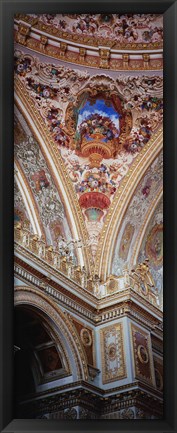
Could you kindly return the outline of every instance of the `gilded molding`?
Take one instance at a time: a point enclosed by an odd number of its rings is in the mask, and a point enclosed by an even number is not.
[[[144,60],[144,51],[140,54],[141,58],[137,60],[135,51],[131,56],[134,54],[135,59],[125,61],[127,54],[124,54],[124,50],[120,51],[118,49],[118,55],[122,55],[122,59],[118,59],[110,57],[111,50],[107,51],[109,55],[107,59],[103,57],[103,50],[98,50],[98,56],[87,54],[87,50],[84,46],[80,47],[81,46],[74,45],[76,52],[70,50],[66,42],[64,47],[60,42],[60,48],[55,46],[54,44],[43,43],[37,39],[30,36],[26,38],[19,37],[19,32],[16,32],[15,38],[17,43],[28,48],[33,50],[33,52],[40,53],[48,57],[60,60],[69,63],[86,67],[94,68],[102,70],[103,69],[108,69],[114,71],[142,71],[146,72],[149,71],[158,71],[163,69],[163,58],[159,56],[158,58],[152,60],[150,53],[147,61]],[[155,50],[154,54],[160,55]],[[105,57],[107,53],[105,49]],[[114,51],[113,56],[116,54]]]
[[[62,285],[67,283],[66,277],[60,273],[57,272],[46,263],[37,258],[19,245],[16,249],[21,257],[23,251],[27,256],[27,260],[34,262],[37,266],[41,268],[41,272],[45,272],[50,277],[43,276],[31,266],[20,259],[15,257],[15,275],[28,284],[34,285],[45,292],[49,296],[53,298],[55,302],[59,302],[63,305],[70,311],[77,312],[84,320],[86,319],[96,326],[109,321],[116,320],[120,317],[127,315],[135,320],[139,323],[144,325],[149,328],[153,329],[157,333],[157,325],[163,319],[163,314],[157,307],[150,303],[138,293],[137,293],[129,288],[120,293],[108,296],[107,299],[98,300],[92,295],[80,288],[73,282],[70,279],[70,286],[75,290],[76,294],[72,293],[63,287]],[[52,274],[58,281],[57,287],[50,279],[51,270],[52,270]],[[82,299],[76,295],[78,291],[82,295]],[[160,335],[162,335],[162,330],[159,329]],[[91,306],[89,301],[93,304]]]
[[[95,47],[103,46],[110,49],[113,48],[115,52],[117,48],[114,40],[108,40],[104,38],[95,37],[91,35],[79,35],[76,33],[71,34],[64,30],[55,28],[50,25],[47,25],[42,22],[38,22],[38,18],[32,18],[26,14],[16,14],[15,19],[16,22],[23,21],[23,23],[28,23],[28,29],[32,27],[33,31],[40,34],[39,31],[46,33],[46,35],[52,39],[52,36],[55,36],[55,40],[58,39],[65,40],[65,43],[69,42],[73,42],[77,45],[78,44],[86,45]],[[149,42],[151,43],[141,42],[136,43],[134,42],[129,42],[127,43],[118,43],[119,50],[132,50],[136,52],[138,50],[144,50],[146,54],[147,50],[156,50],[163,49],[163,42]],[[24,33],[29,34],[29,31]]]
[[[88,293],[84,292],[77,287],[75,283],[70,281],[70,288],[74,289],[75,293],[73,293],[68,289],[65,288],[68,283],[64,276],[61,273],[55,274],[55,278],[57,278],[58,284],[50,278],[52,269],[50,266],[43,266],[44,274],[40,271],[33,269],[33,264],[29,265],[17,257],[15,257],[15,275],[23,281],[27,281],[28,284],[35,285],[39,289],[45,292],[49,296],[54,298],[55,302],[59,302],[69,308],[71,308],[82,314],[86,316],[88,320],[92,319],[94,315],[95,309],[93,306],[93,298],[90,297]],[[38,266],[40,266],[40,262],[34,260],[33,263]],[[77,292],[81,296],[83,297],[77,296]],[[54,277],[54,272],[52,274]]]

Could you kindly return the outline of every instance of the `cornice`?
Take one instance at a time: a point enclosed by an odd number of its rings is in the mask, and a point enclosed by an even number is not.
[[[14,29],[15,33],[15,40],[20,44],[26,46],[34,52],[39,52],[48,57],[64,60],[69,63],[81,65],[93,68],[128,71],[150,71],[163,69],[163,42],[145,43],[127,43],[122,44],[102,38],[86,35],[79,35],[76,33],[70,34],[65,31],[57,29],[43,23],[37,22],[32,18],[26,15],[18,14],[15,19]]]
[[[24,247],[18,246],[15,251],[15,276],[28,285],[35,287],[41,293],[45,293],[57,303],[61,305],[70,312],[75,313],[83,319],[95,326],[99,326],[105,323],[116,320],[121,317],[127,316],[149,329],[153,329],[156,333],[156,328],[163,318],[163,313],[156,307],[129,288],[121,292],[107,297],[107,299],[97,300],[96,297],[85,290],[76,283],[68,278],[60,272],[56,270],[39,258],[36,259],[34,254],[24,249]],[[163,332],[159,330],[161,336]]]
[[[55,293],[54,288],[58,296],[58,301],[65,301],[64,304],[66,306],[75,306],[78,310],[78,305],[82,306],[84,310],[88,308],[91,317],[95,310],[95,301],[94,296],[87,292],[80,286],[74,281],[69,279],[63,274],[59,271],[54,270],[49,264],[43,263],[43,266],[40,266],[40,259],[34,260],[36,259],[28,254],[25,258],[20,254],[19,258],[16,248],[14,263],[15,267],[15,272],[16,276],[43,291],[47,293],[52,297]],[[68,302],[69,300],[73,301],[73,304]],[[89,315],[86,311],[85,316]],[[28,263],[24,260],[27,259]],[[57,278],[58,282],[55,281]],[[30,257],[30,264],[29,262]]]
[[[35,396],[31,395],[25,400],[19,402],[22,410],[32,411],[41,414],[46,412],[49,413],[61,411],[66,408],[70,408],[74,406],[81,406],[90,410],[96,415],[97,419],[102,415],[119,411],[122,413],[122,409],[127,409],[133,406],[145,410],[145,413],[155,414],[157,417],[162,416],[163,409],[162,404],[163,404],[162,393],[157,392],[156,388],[148,388],[141,382],[135,382],[123,387],[114,388],[114,393],[105,392],[100,389],[90,389],[90,384],[83,383],[85,381],[75,382],[72,386],[72,390],[71,388],[62,387],[62,393],[60,393],[60,389],[54,391],[46,394],[44,391],[41,395]]]
[[[148,72],[163,71],[163,57],[162,52],[146,52],[141,50],[132,52],[130,49],[118,51],[107,48],[101,49],[95,49],[92,48],[92,52],[90,54],[90,48],[82,45],[70,45],[68,42],[58,41],[58,45],[61,46],[65,44],[64,54],[60,47],[55,46],[55,41],[52,39],[50,45],[41,44],[40,40],[43,35],[36,33],[34,37],[30,37],[24,42],[19,43],[20,39],[17,32],[15,38],[17,42],[21,47],[25,46],[33,52],[39,53],[43,55],[47,58],[63,61],[69,64],[92,68],[91,69],[101,70],[108,69],[113,71],[126,72],[124,71],[133,72],[139,71]],[[47,39],[47,36],[43,37]],[[74,53],[72,49],[72,48],[74,48]],[[155,54],[156,58],[153,58]]]
[[[137,380],[131,383],[107,389],[102,389],[94,385],[83,380],[72,383],[64,385],[43,391],[36,394],[30,394],[28,398],[24,403],[27,402],[34,401],[34,399],[42,398],[46,396],[63,394],[63,392],[68,392],[74,396],[78,389],[82,389],[83,393],[88,391],[94,395],[92,396],[109,397],[116,394],[117,401],[126,391],[130,393],[131,396],[135,396],[137,390],[140,389],[148,393],[149,396],[153,395],[158,397],[162,400],[162,395],[159,391],[145,383],[141,383],[141,382]]]

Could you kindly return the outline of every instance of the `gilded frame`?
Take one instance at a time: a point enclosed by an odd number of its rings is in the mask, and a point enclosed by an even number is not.
[[[0,185],[1,191],[0,197],[1,203],[0,243],[1,271],[0,275],[1,281],[1,300],[0,304],[1,336],[1,389],[0,428],[1,432],[50,432],[61,431],[72,432],[76,431],[91,432],[123,431],[164,432],[172,433],[177,431],[177,421],[175,413],[175,408],[177,388],[177,375],[174,364],[177,359],[175,335],[177,308],[175,289],[176,279],[175,265],[176,247],[176,234],[175,225],[177,201],[175,179],[175,168],[177,167],[175,147],[175,139],[177,135],[177,129],[175,123],[175,114],[177,114],[177,37],[175,31],[175,22],[177,22],[177,1],[173,0],[159,1],[133,0],[123,1],[113,0],[109,3],[103,0],[83,2],[61,1],[43,2],[43,0],[26,0],[12,1],[1,0],[0,8],[1,14],[1,77],[0,91],[1,95],[1,150],[0,165],[1,181]],[[36,420],[15,420],[13,416],[13,272],[13,226],[12,222],[13,208],[13,195],[12,191],[13,179],[13,58],[13,14],[19,12],[34,13],[34,7],[37,13],[61,11],[73,13],[90,12],[95,13],[100,11],[107,12],[111,10],[115,12],[163,13],[165,30],[164,53],[165,57],[164,94],[166,106],[164,117],[165,162],[164,167],[165,191],[165,273],[164,281],[165,285],[164,303],[165,307],[164,321],[165,335],[165,388],[164,392],[165,400],[165,415],[163,420],[119,421],[118,425],[116,420],[82,421],[66,421],[58,423],[54,421]],[[170,152],[168,148],[170,144]]]

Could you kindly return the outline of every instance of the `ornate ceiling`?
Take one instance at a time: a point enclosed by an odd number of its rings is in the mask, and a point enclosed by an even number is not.
[[[162,191],[163,169],[162,155],[163,87],[162,54],[163,28],[162,15],[111,15],[84,15],[31,15],[15,17],[15,130],[15,174],[16,182],[15,215],[16,221],[26,224],[31,232],[43,238],[48,245],[66,252],[66,245],[76,264],[86,268],[87,274],[97,275],[104,280],[111,274],[120,275],[125,267],[133,267],[138,261],[149,257],[152,269],[159,271],[153,275],[157,285],[161,274],[162,238]]]
[[[140,69],[161,69],[163,64],[163,16],[150,14],[130,14],[126,15],[112,14],[104,14],[90,15],[86,14],[70,15],[48,14],[38,15],[33,14],[25,15],[18,14],[15,18],[15,38],[18,43],[27,45],[30,49],[73,63],[96,68],[101,67],[115,70]]]

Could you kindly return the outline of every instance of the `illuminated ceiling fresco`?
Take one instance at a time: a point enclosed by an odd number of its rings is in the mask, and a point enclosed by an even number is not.
[[[162,158],[160,152],[162,148],[163,86],[162,65],[156,71],[147,64],[142,74],[142,68],[124,71],[109,71],[105,63],[97,68],[80,67],[66,62],[64,57],[58,61],[46,56],[46,51],[41,55],[37,47],[30,45],[31,36],[19,29],[29,22],[36,29],[51,32],[56,35],[65,34],[66,41],[76,36],[92,37],[97,42],[102,38],[107,46],[123,48],[127,43],[141,43],[145,43],[144,50],[149,46],[153,51],[162,46],[163,26],[161,15],[119,15],[92,15],[89,20],[87,15],[70,16],[52,15],[40,15],[17,16],[15,20],[16,41],[14,66],[15,70],[15,100],[19,110],[27,120],[28,126],[31,131],[26,138],[22,136],[16,146],[16,158],[28,182],[41,219],[47,242],[57,247],[58,238],[73,239],[89,244],[90,248],[81,248],[77,259],[90,272],[95,272],[105,277],[111,272],[116,273],[130,260],[134,266],[134,243],[137,238],[141,244],[143,229],[143,218],[149,218],[153,201],[154,210],[162,190]],[[46,151],[41,151],[44,142]],[[104,273],[100,270],[104,265]]]

